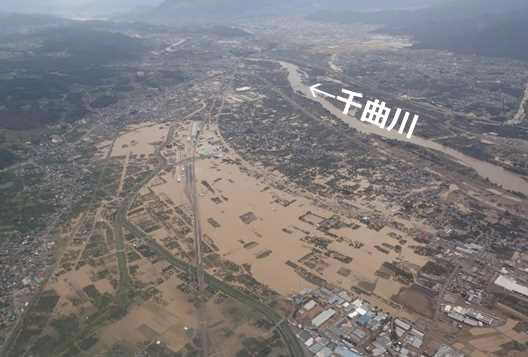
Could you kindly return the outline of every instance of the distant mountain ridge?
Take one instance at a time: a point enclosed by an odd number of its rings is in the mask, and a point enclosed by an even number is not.
[[[149,13],[146,17],[178,21],[193,15],[192,21],[210,19],[236,19],[241,17],[290,15],[303,16],[314,12],[339,9],[344,10],[356,10],[360,11],[398,8],[403,7],[422,7],[441,0],[369,0],[335,0],[331,1],[317,0],[260,0],[256,1],[240,0],[165,0],[157,9]]]
[[[528,0],[467,0],[465,1],[446,1],[427,8],[415,10],[396,10],[362,13],[355,11],[340,11],[330,10],[312,14],[308,17],[313,20],[328,22],[348,23],[359,22],[383,25],[382,32],[409,36],[413,38],[417,48],[445,49],[459,53],[498,57],[507,57],[524,60],[528,60],[528,47],[524,44],[528,43]]]
[[[263,15],[277,15],[279,11],[289,10],[304,4],[309,0],[293,0],[288,2],[277,0],[261,0],[257,1],[237,0],[166,0],[151,14],[162,18],[183,20],[187,17],[193,16],[193,20],[202,19],[233,19],[243,17]]]
[[[30,31],[36,29],[40,29],[47,26],[55,26],[69,24],[71,21],[50,15],[30,14],[6,13],[0,12],[0,35],[7,35],[24,31]]]

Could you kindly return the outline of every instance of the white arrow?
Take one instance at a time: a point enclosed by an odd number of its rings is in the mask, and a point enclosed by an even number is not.
[[[320,83],[316,84],[315,84],[309,88],[313,97],[317,97],[316,94],[317,93],[321,94],[328,97],[335,99],[336,97],[333,95],[317,89],[317,88],[322,85]]]

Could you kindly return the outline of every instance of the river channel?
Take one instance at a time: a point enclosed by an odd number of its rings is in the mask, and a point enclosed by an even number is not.
[[[379,128],[373,125],[364,123],[351,115],[344,115],[342,111],[336,107],[331,102],[320,96],[315,98],[311,95],[309,87],[302,81],[303,74],[297,65],[287,62],[282,61],[278,62],[288,71],[288,79],[292,88],[296,91],[303,93],[306,97],[318,102],[326,109],[334,115],[346,123],[360,132],[368,134],[374,134],[393,139],[410,142],[419,146],[435,150],[443,153],[451,157],[455,160],[465,165],[474,169],[479,175],[504,188],[513,191],[520,192],[528,196],[528,182],[523,180],[521,176],[496,165],[473,158],[439,143],[419,137],[416,130],[410,140],[406,139],[405,135],[398,134],[397,130],[389,131]]]

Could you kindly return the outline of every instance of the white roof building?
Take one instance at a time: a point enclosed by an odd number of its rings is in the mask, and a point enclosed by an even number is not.
[[[304,303],[303,309],[307,311],[309,311],[315,307],[316,306],[316,302],[313,300],[308,301],[305,305]]]
[[[511,277],[503,275],[501,275],[495,280],[495,284],[509,291],[515,292],[524,296],[528,296],[528,287],[520,284]]]
[[[335,315],[336,311],[333,309],[328,309],[322,312],[313,319],[312,320],[312,325],[316,326],[314,327],[318,327],[320,326],[327,321],[333,316]]]

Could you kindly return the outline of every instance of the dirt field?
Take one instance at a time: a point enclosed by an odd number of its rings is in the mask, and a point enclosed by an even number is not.
[[[523,344],[528,343],[528,335],[514,331],[513,329],[518,322],[509,318],[504,325],[498,328],[479,328],[471,329],[470,332],[473,337],[469,337],[460,344],[460,349],[466,351],[472,356],[486,356],[499,350],[501,345],[513,341]]]
[[[432,318],[434,310],[433,307],[433,301],[432,297],[427,294],[423,289],[415,285],[411,286],[411,287],[403,289],[394,299],[395,301],[404,306],[408,309],[415,312],[420,315],[428,318]]]

